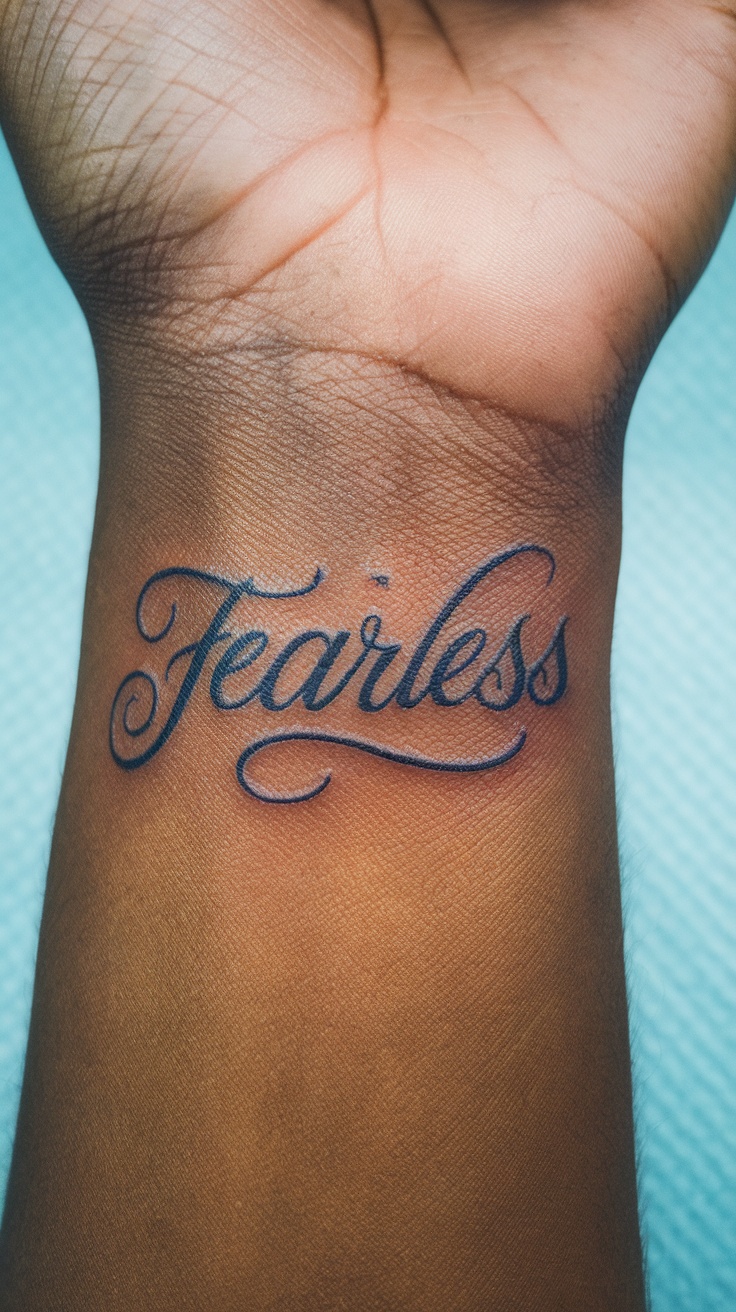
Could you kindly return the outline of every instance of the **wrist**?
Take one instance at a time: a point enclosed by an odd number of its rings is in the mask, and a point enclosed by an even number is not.
[[[608,658],[618,552],[618,499],[600,478],[584,475],[594,464],[591,435],[564,435],[452,398],[405,374],[315,355],[263,357],[236,370],[233,360],[211,371],[164,353],[155,358],[103,361],[105,453],[93,571],[96,597],[98,717],[109,721],[112,758],[127,770],[156,771],[174,797],[180,789],[180,750],[203,734],[214,741],[218,766],[209,786],[226,813],[249,788],[248,752],[264,739],[308,731],[382,750],[385,758],[412,757],[448,766],[503,766],[500,791],[529,767],[570,773],[569,742],[606,738]],[[266,769],[262,791],[304,793],[329,749],[303,777]],[[306,755],[302,747],[265,754],[277,762]],[[465,793],[488,801],[488,790],[468,779]],[[131,694],[138,699],[126,732],[124,711]],[[111,778],[117,791],[131,785],[116,769]],[[176,621],[157,643],[149,639],[164,629],[176,606]],[[127,682],[138,669],[153,683]],[[361,759],[362,771],[376,774],[376,763]]]

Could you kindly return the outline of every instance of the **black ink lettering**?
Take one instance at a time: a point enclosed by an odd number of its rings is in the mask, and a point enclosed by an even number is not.
[[[516,705],[523,695],[526,679],[526,673],[521,644],[521,628],[529,616],[523,615],[516,620],[503,643],[483,672],[473,690],[479,702],[487,709],[502,712]],[[513,681],[508,691],[504,690],[503,660],[506,656],[510,656],[513,670]],[[483,690],[483,685],[493,678],[498,696],[488,696]]]
[[[379,615],[369,615],[363,622],[361,629],[361,636],[366,656],[371,650],[380,653],[365,678],[358,697],[358,707],[365,712],[375,712],[384,709],[392,700],[395,690],[391,690],[380,702],[373,702],[372,697],[376,684],[401,650],[401,643],[381,643],[378,637],[382,622]]]
[[[563,696],[567,686],[567,662],[565,642],[565,629],[569,619],[566,615],[560,620],[550,643],[542,655],[529,669],[527,686],[531,700],[539,706],[551,706]]]
[[[429,691],[432,698],[437,705],[449,707],[459,705],[468,700],[475,693],[475,686],[455,697],[448,697],[444,690],[444,684],[456,678],[472,665],[486,645],[487,635],[484,629],[476,629],[467,632],[452,642],[436,663],[429,682]],[[453,664],[455,657],[472,644],[472,649],[459,664]]]
[[[303,597],[316,591],[326,576],[320,568],[304,586],[277,591],[261,589],[251,576],[240,581],[184,566],[158,570],[142,586],[134,615],[139,636],[151,646],[165,641],[177,627],[181,602],[178,592],[157,623],[152,616],[161,588],[181,582],[210,590],[216,601],[200,637],[176,648],[164,667],[163,684],[183,665],[184,674],[167,712],[161,709],[161,686],[152,673],[138,667],[123,679],[112,701],[108,741],[114,761],[128,771],[144,765],[161,750],[180,722],[212,654],[221,648],[209,680],[210,703],[216,711],[242,711],[257,700],[268,712],[283,713],[300,699],[308,713],[320,713],[339,699],[360,671],[362,680],[354,701],[360,711],[375,715],[394,701],[403,710],[415,709],[428,695],[436,706],[450,710],[475,699],[486,712],[507,713],[527,694],[532,705],[549,708],[563,697],[569,680],[564,632],[569,619],[563,615],[542,655],[526,668],[520,635],[529,615],[516,618],[492,658],[477,672],[476,664],[488,645],[488,629],[475,626],[446,643],[423,687],[416,686],[447,623],[484,579],[514,559],[537,554],[548,562],[547,587],[555,577],[555,558],[546,547],[529,543],[511,547],[491,557],[463,581],[430,622],[394,687],[380,693],[379,684],[402,651],[401,642],[381,640],[382,618],[377,614],[366,615],[359,630],[360,649],[330,688],[324,686],[353,637],[349,630],[304,629],[289,639],[252,687],[239,693],[225,685],[260,660],[271,642],[267,629],[238,629],[233,617],[249,599],[283,600]],[[330,784],[330,773],[306,791],[282,796],[259,789],[248,773],[254,756],[279,744],[308,741],[358,751],[380,759],[425,770],[461,773],[488,771],[509,761],[519,753],[527,740],[522,726],[499,752],[478,759],[443,760],[347,734],[292,728],[259,738],[247,745],[237,761],[236,778],[246,793],[265,802],[294,803],[316,797]],[[297,689],[279,698],[278,685],[290,662],[314,642],[322,649]],[[468,682],[454,683],[475,665]],[[388,576],[374,575],[374,581],[384,587]]]
[[[306,645],[316,641],[323,642],[325,650],[322,659],[331,651],[331,640],[328,634],[319,630],[308,630],[292,638],[272,663],[258,686],[257,693],[264,708],[270,711],[282,711],[288,708],[300,697],[312,678],[311,673],[298,689],[281,702],[276,701],[274,695],[277,681],[292,657]]]
[[[259,686],[257,685],[239,698],[234,700],[228,699],[223,690],[223,683],[225,679],[250,667],[264,653],[269,641],[268,636],[264,631],[252,630],[235,639],[220,658],[213,671],[210,683],[210,693],[213,703],[217,709],[229,710],[242,709],[258,695]]]
[[[527,553],[537,554],[547,559],[549,565],[548,584],[552,581],[555,571],[555,562],[552,553],[546,548],[536,544],[522,544],[497,554],[478,568],[453,594],[432,623],[417,648],[397,688],[395,696],[398,705],[408,709],[417,705],[429,693],[429,686],[417,694],[413,694],[414,684],[429,651],[452,614],[479,584],[494,571],[511,560]]]
[[[201,639],[180,649],[172,659],[191,653],[191,660],[168,717],[152,742],[140,754],[130,757],[123,756],[115,745],[115,722],[122,706],[121,723],[127,737],[137,737],[153,726],[159,702],[155,680],[145,671],[134,671],[123,680],[114,697],[110,715],[109,742],[111,753],[116,763],[124,769],[135,769],[148,762],[167,742],[180,720],[196,686],[208,655],[217,643],[228,640],[232,635],[222,625],[243,596],[277,599],[303,596],[314,590],[325,577],[319,568],[310,583],[301,588],[278,592],[265,591],[258,588],[252,577],[235,582],[221,576],[186,567],[172,567],[154,573],[146,582],[140,592],[136,607],[136,624],[140,636],[150,643],[157,643],[167,637],[177,619],[176,601],[171,605],[168,620],[157,630],[148,629],[144,616],[145,604],[153,588],[167,580],[177,578],[192,580],[214,586],[227,593]],[[134,734],[128,727],[133,709],[138,703],[143,689],[152,702],[151,712],[145,719],[145,727],[138,726]]]
[[[320,658],[314,670],[305,681],[302,690],[302,701],[307,709],[314,712],[322,710],[339,697],[362,664],[367,654],[365,647],[350,667],[330,690],[318,697],[323,681],[351,637],[350,630],[340,630],[330,642],[329,646]]]

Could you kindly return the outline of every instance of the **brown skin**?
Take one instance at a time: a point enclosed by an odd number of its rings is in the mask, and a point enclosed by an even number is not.
[[[5,0],[1,8],[3,122],[40,222],[89,317],[102,374],[103,460],[76,713],[50,868],[25,1088],[4,1226],[2,1312],[331,1311],[400,1312],[642,1312],[643,1298],[637,1223],[608,699],[608,661],[618,558],[620,450],[627,410],[650,350],[709,255],[733,194],[736,135],[735,6],[664,0],[574,3],[237,3]],[[222,717],[201,696],[164,752],[135,775],[118,771],[107,752],[107,715],[119,679],[143,659],[131,612],[142,581],[165,563],[300,580],[319,562],[331,566],[324,588],[285,611],[283,636],[310,625],[351,628],[379,604],[392,634],[410,642],[457,583],[491,552],[521,539],[547,542],[561,566],[553,588],[514,573],[467,618],[488,624],[530,607],[535,642],[569,612],[570,691],[556,708],[528,714],[529,747],[494,776],[450,778],[310,748],[283,761],[301,782],[332,765],[332,788],[304,807],[268,808],[238,791],[231,764],[268,715]],[[498,728],[480,708],[422,708],[374,717],[377,738],[427,751],[483,751]],[[366,733],[365,716],[346,705],[319,726]],[[392,590],[377,599],[369,566],[390,571]]]

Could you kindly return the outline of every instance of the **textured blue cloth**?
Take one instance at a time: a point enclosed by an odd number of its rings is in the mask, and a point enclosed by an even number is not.
[[[734,658],[736,654],[736,531],[736,223],[733,219],[708,273],[659,350],[636,405],[626,456],[624,554],[615,643],[614,706],[643,1219],[654,1312],[735,1312],[736,1298],[736,733]],[[45,866],[73,696],[86,560],[96,479],[98,414],[94,360],[82,316],[36,231],[6,153],[0,155],[0,581],[0,1034],[0,1186],[7,1170],[18,1098]]]

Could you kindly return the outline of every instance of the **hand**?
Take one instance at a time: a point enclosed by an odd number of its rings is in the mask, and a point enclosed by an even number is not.
[[[128,0],[3,0],[2,17],[2,109],[13,149],[39,220],[95,327],[111,319],[163,327],[170,339],[222,347],[246,340],[378,358],[465,394],[550,423],[583,424],[620,395],[628,398],[656,341],[710,253],[732,195],[736,137],[736,7],[732,0],[635,0],[505,3],[477,0],[164,0],[145,5]]]

